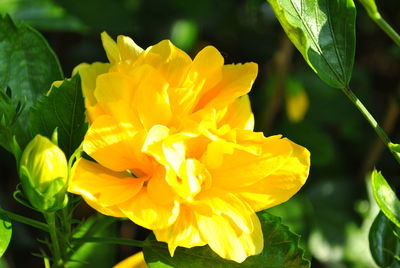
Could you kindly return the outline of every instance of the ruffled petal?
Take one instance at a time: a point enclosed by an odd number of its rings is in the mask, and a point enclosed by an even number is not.
[[[222,163],[218,166],[214,165],[209,167],[213,180],[213,186],[225,189],[234,189],[250,185],[255,183],[272,174],[286,164],[289,160],[293,152],[293,143],[287,139],[282,139],[278,136],[273,136],[263,139],[262,143],[254,142],[250,140],[245,142],[229,143],[220,140],[215,142],[217,145],[222,144],[224,149],[219,151],[217,150],[218,146],[210,146],[210,150],[205,155],[205,162],[208,163]]]
[[[108,216],[112,211],[114,206],[124,202],[137,194],[142,188],[145,178],[133,178],[126,172],[114,172],[105,168],[98,164],[81,158],[75,163],[71,179],[69,183],[69,192],[82,195],[89,204],[97,209],[99,208],[103,211],[107,211]],[[120,218],[122,213],[114,213],[117,214]]]
[[[180,87],[187,73],[189,67],[192,62],[191,58],[183,51],[175,46],[168,40],[163,40],[157,44],[148,48],[145,55],[142,60],[142,64],[148,64],[157,69],[166,81],[173,87]]]
[[[123,61],[128,61],[130,62],[135,61],[138,57],[143,51],[143,49],[136,44],[130,37],[119,35],[117,38],[117,45],[122,62]]]
[[[146,173],[152,170],[152,167],[149,158],[140,152],[144,139],[144,132],[137,132],[136,128],[130,124],[117,122],[113,117],[105,115],[98,118],[92,124],[87,133],[83,142],[83,150],[102,165],[115,171],[121,171],[130,170],[135,173],[136,169],[141,170]]]
[[[161,125],[167,125],[172,117],[168,93],[168,89],[169,85],[160,74],[159,71],[147,65],[141,67],[144,74],[141,78],[140,82],[135,90],[134,98],[131,106],[136,109],[141,122],[145,129],[149,130],[154,125],[160,124]]]
[[[157,203],[161,205],[165,205],[170,204],[177,200],[177,195],[167,183],[166,178],[166,177],[170,175],[167,174],[168,170],[167,170],[161,166],[159,166],[156,170],[156,171],[148,182],[147,186],[147,190],[149,197]]]
[[[195,110],[215,108],[222,108],[230,104],[235,101],[235,99],[248,93],[252,86],[257,75],[258,69],[257,64],[253,63],[244,63],[246,64],[226,65],[222,66],[222,78],[215,86],[208,90],[204,91],[195,109]]]
[[[272,173],[253,185],[233,190],[256,211],[260,211],[280,204],[286,201],[299,191],[306,181],[309,173],[310,161],[310,154],[308,150],[303,147],[293,143],[291,143],[293,150],[287,161]]]
[[[143,188],[140,193],[133,198],[119,205],[119,207],[124,214],[134,222],[139,225],[145,228],[153,230],[158,229],[162,229],[166,228],[171,225],[175,222],[179,214],[180,205],[177,201],[171,204],[163,205],[159,204],[152,199],[148,192],[146,188]]]
[[[85,99],[85,106],[87,110],[87,116],[90,123],[97,117],[105,113],[102,108],[98,103],[94,95],[94,91],[96,87],[96,80],[98,76],[107,72],[110,68],[110,64],[106,63],[96,62],[92,64],[83,63],[75,67],[72,74],[79,73],[81,79],[82,89],[83,95]]]
[[[131,105],[135,90],[139,82],[134,78],[124,74],[113,72],[105,74],[103,74],[97,77],[96,86],[94,93],[94,95],[98,103],[100,103],[104,111],[108,114],[112,116],[117,120],[124,123],[128,122],[139,127],[140,123],[137,115]]]
[[[221,126],[225,124],[229,125],[232,128],[236,128],[248,130],[253,130],[254,126],[254,116],[251,109],[250,100],[248,95],[244,95],[231,104],[225,112],[222,118],[219,122]]]
[[[183,247],[190,248],[196,246],[202,246],[206,244],[206,243],[202,238],[199,230],[197,226],[196,219],[192,211],[192,209],[186,206],[182,205],[180,209],[179,215],[175,223],[168,227],[169,228],[155,230],[154,233],[158,241],[162,241],[167,243],[171,256],[173,256],[175,250],[178,246]]]
[[[227,194],[222,197],[213,195],[208,201],[214,213],[195,212],[197,223],[202,237],[207,243],[213,251],[223,258],[235,261],[241,263],[249,256],[259,254],[263,248],[263,237],[260,223],[258,218],[251,208],[231,194]]]
[[[121,61],[121,56],[118,47],[116,43],[106,32],[102,32],[101,34],[101,38],[102,42],[104,48],[108,59],[109,59],[110,63],[114,64],[120,61]]]

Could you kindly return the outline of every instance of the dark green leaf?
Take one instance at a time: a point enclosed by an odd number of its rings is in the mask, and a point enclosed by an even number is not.
[[[262,227],[264,238],[264,248],[262,253],[258,255],[249,257],[241,264],[231,261],[223,259],[211,250],[208,246],[196,247],[190,249],[184,248],[177,248],[173,258],[171,258],[166,244],[161,242],[156,241],[154,235],[150,235],[146,240],[143,250],[146,262],[152,268],[177,267],[188,267],[189,264],[191,268],[213,267],[274,267],[297,268],[310,267],[310,263],[303,258],[303,250],[298,246],[299,240],[299,236],[291,232],[288,227],[282,224],[280,218],[274,216],[264,211],[258,214]]]
[[[370,250],[373,258],[377,264],[381,267],[387,267],[393,263],[395,259],[395,255],[398,251],[400,247],[398,235],[400,230],[380,211],[373,223],[370,229],[369,236],[369,240]]]
[[[400,228],[400,202],[397,197],[395,193],[389,185],[381,173],[376,170],[374,170],[371,176],[372,188],[374,197],[378,205],[387,218]]]
[[[356,12],[353,0],[268,0],[272,7],[276,16],[290,39],[301,53],[306,61],[322,80],[333,87],[342,88],[347,86],[351,77],[353,67],[355,51],[355,22]]]
[[[12,225],[10,221],[5,219],[8,217],[4,216],[6,217],[0,217],[0,259],[2,255],[3,255],[7,248],[11,239],[12,233]]]
[[[79,75],[76,75],[68,80],[64,80],[60,87],[53,86],[49,94],[40,98],[31,109],[30,117],[32,132],[35,134],[41,134],[50,138],[55,128],[58,128],[58,145],[63,150],[67,157],[70,157],[75,150],[81,143],[87,129],[87,125],[85,122],[85,109],[81,86],[81,81]]]
[[[62,79],[63,75],[56,56],[49,46],[44,38],[35,30],[24,24],[15,24],[9,16],[0,17],[0,88],[11,88],[13,101],[20,101],[25,104],[27,109],[24,109],[19,117],[16,128],[17,138],[23,147],[30,139],[28,117],[29,119],[29,108],[36,100],[40,96],[48,91],[53,81]]]

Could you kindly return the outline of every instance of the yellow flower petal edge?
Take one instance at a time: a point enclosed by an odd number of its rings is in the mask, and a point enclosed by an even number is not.
[[[253,131],[254,119],[248,95],[257,74],[256,63],[234,64],[224,64],[224,59],[215,47],[209,46],[200,51],[193,60],[185,53],[167,40],[145,49],[139,48],[130,37],[119,36],[116,42],[104,32],[101,37],[110,63],[81,64],[74,71],[80,73],[90,127],[83,141],[83,150],[97,162],[81,159],[74,164],[68,191],[82,196],[89,205],[103,214],[119,217],[127,217],[137,224],[152,230],[159,241],[166,242],[172,257],[177,247],[191,247],[207,245],[222,258],[242,262],[249,256],[259,254],[263,248],[263,237],[260,222],[255,213],[286,201],[304,185],[308,176],[310,165],[310,155],[308,150],[279,135],[268,137]]]
[[[112,267],[114,268],[148,268],[148,267],[144,259],[144,256],[142,251],[139,252],[123,260],[117,264]]]

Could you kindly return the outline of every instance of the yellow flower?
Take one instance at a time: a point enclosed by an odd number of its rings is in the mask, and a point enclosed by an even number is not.
[[[153,230],[158,240],[166,242],[172,256],[177,246],[189,248],[208,244],[220,257],[240,262],[244,261],[246,257],[260,253],[263,247],[263,236],[256,212],[284,202],[297,192],[305,182],[309,171],[309,151],[280,136],[264,137],[262,133],[253,132],[254,122],[249,100],[247,95],[257,75],[257,65],[253,63],[224,65],[224,59],[214,47],[209,46],[200,51],[193,60],[169,41],[163,41],[142,51],[129,37],[119,36],[116,43],[104,32],[102,39],[110,63],[81,64],[75,71],[80,72],[90,126],[83,143],[83,150],[97,162],[80,159],[74,166],[69,192],[81,195],[89,205],[104,214],[119,217],[127,217],[141,226]]]

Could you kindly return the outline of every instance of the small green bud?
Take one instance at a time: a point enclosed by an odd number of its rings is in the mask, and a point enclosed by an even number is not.
[[[66,205],[68,198],[66,193],[67,187],[67,182],[68,170],[66,157],[61,149],[47,138],[40,135],[37,135],[26,147],[22,154],[19,171],[20,176],[23,189],[26,196],[35,209],[44,212],[55,211],[61,209]]]

